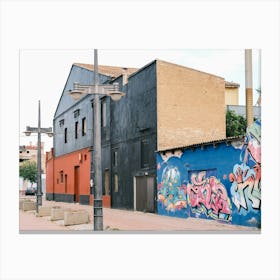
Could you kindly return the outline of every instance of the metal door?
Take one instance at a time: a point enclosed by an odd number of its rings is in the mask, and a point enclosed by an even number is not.
[[[147,212],[153,212],[155,211],[154,202],[155,204],[154,195],[154,177],[146,177],[147,179],[147,202],[146,207]]]
[[[154,177],[148,176],[138,176],[136,177],[135,178],[135,198],[136,208],[135,206],[136,211],[153,212],[155,211],[154,198]]]

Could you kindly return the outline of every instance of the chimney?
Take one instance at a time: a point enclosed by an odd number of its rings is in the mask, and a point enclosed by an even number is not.
[[[128,75],[127,70],[129,69],[125,68],[122,68],[123,81],[123,85],[127,84],[128,80]]]
[[[246,112],[247,126],[250,126],[253,122],[253,99],[252,80],[252,49],[246,49],[245,52],[245,76],[246,96]]]

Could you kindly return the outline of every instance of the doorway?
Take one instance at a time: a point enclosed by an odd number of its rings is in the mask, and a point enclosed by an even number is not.
[[[138,176],[134,177],[134,210],[138,211],[151,212],[155,212],[155,194],[154,181],[154,177],[150,176]]]
[[[104,181],[105,191],[105,195],[110,195],[110,192],[109,179],[110,174],[108,169],[106,169],[104,175],[105,179]]]
[[[75,166],[74,177],[74,201],[77,203],[79,203],[80,199],[80,172],[79,168],[80,168],[79,166]]]
[[[66,173],[64,176],[65,181],[64,179],[65,187],[65,194],[67,194],[68,190],[68,185],[66,184],[68,184],[67,180],[68,178]]]

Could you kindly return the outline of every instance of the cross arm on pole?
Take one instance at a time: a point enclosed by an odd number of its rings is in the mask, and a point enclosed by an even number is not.
[[[39,127],[32,127],[28,126],[27,125],[26,130],[24,133],[27,135],[25,136],[30,136],[32,132],[33,133],[39,133],[37,132],[48,134],[50,136],[52,136],[53,132],[52,131],[52,127],[46,128],[40,128],[40,132],[38,128]]]
[[[82,85],[78,83],[74,83],[73,86],[73,90],[69,90],[68,93],[76,100],[77,100],[82,96],[88,94],[102,95],[106,95],[110,96],[113,100],[119,100],[122,96],[126,95],[124,93],[119,91],[119,85],[118,83],[108,84],[101,84],[103,85],[98,84],[96,85],[92,84],[86,85]],[[116,97],[118,96],[119,98]]]

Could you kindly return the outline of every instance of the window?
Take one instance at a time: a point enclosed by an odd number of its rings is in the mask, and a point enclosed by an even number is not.
[[[59,121],[59,125],[61,128],[64,124],[64,119],[63,119]]]
[[[65,128],[64,131],[64,143],[67,143],[67,128]]]
[[[114,151],[113,152],[113,166],[115,166],[115,168],[118,164],[118,151],[116,150]]]
[[[63,183],[64,181],[64,175],[63,171],[60,171],[60,183]]]
[[[106,127],[107,124],[106,119],[106,99],[103,99],[101,103],[101,125],[102,127]]]
[[[86,134],[86,118],[83,118],[82,121],[82,136],[85,136]]]
[[[141,168],[144,168],[148,166],[149,164],[149,146],[148,144],[150,143],[146,140],[142,140],[141,143]]]
[[[114,174],[114,191],[117,192],[118,192],[118,175],[116,174]]]
[[[80,114],[80,109],[78,109],[74,111],[74,118],[78,117]]]
[[[75,139],[79,138],[78,137],[78,122],[75,122]]]

